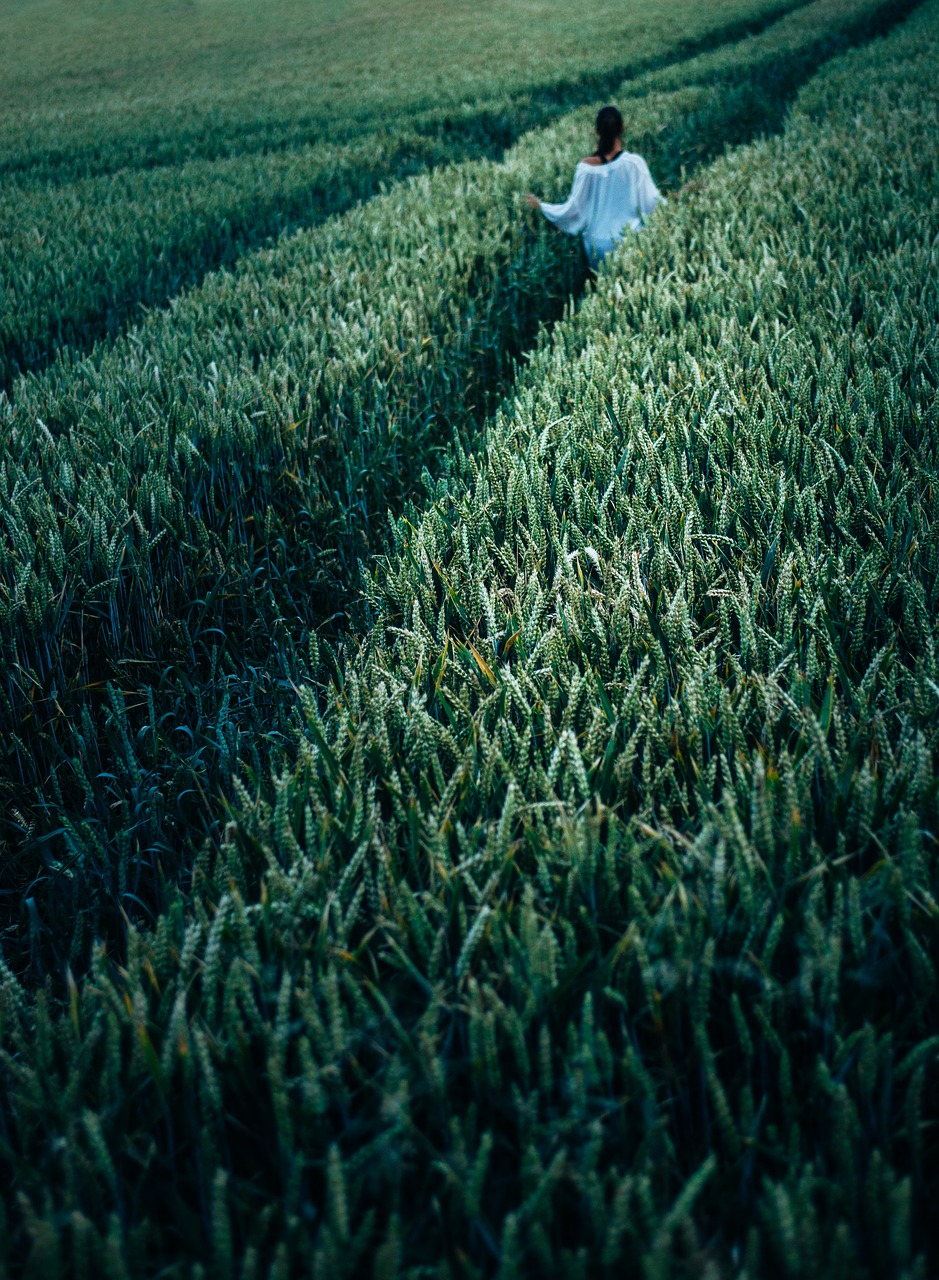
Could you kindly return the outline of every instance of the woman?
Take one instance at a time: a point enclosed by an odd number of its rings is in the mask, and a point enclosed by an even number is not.
[[[640,156],[626,152],[622,147],[623,117],[615,106],[606,106],[598,114],[596,122],[598,150],[577,165],[569,199],[564,204],[548,204],[529,194],[527,198],[532,208],[539,208],[547,219],[569,234],[581,233],[591,266],[595,268],[606,254],[621,240],[627,226],[635,231],[663,198],[654,183],[645,162]]]

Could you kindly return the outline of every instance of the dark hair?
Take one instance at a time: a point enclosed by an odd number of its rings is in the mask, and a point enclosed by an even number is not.
[[[623,118],[619,110],[613,105],[607,105],[600,110],[596,119],[596,129],[599,141],[598,153],[602,158],[612,149],[617,139],[621,136],[624,126]]]

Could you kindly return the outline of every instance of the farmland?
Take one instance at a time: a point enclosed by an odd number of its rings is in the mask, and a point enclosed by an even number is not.
[[[599,5],[577,41],[553,5],[505,6],[453,28],[451,76],[418,39],[407,51],[427,73],[384,77],[364,105],[388,132],[383,188],[330,179],[335,206],[297,205],[278,241],[245,194],[280,166],[286,183],[355,170],[359,143],[340,103],[383,31],[334,33],[348,57],[318,125],[300,93],[260,90],[278,66],[304,79],[276,42],[242,76],[245,101],[192,79],[170,9],[141,44],[134,76],[168,86],[162,121],[145,95],[126,104],[71,28],[41,34],[71,96],[30,132],[4,124],[11,218],[55,183],[52,271],[107,174],[128,173],[103,209],[101,235],[147,275],[133,302],[166,303],[128,327],[132,307],[96,329],[113,281],[74,256],[74,288],[37,287],[34,335],[61,311],[58,352],[17,339],[1,409],[0,589],[4,946],[0,985],[0,1162],[17,1187],[0,1224],[0,1259],[11,1273],[205,1276],[927,1276],[937,1261],[926,1225],[939,1185],[939,909],[937,905],[939,517],[939,4],[813,2],[703,9],[677,45],[667,4],[636,10],[628,55],[602,38],[613,16]],[[579,249],[524,214],[523,191],[561,192],[588,140],[599,87],[624,108],[627,146],[644,154],[670,201],[589,283]],[[465,154],[425,150],[408,140],[443,111],[461,112]],[[146,202],[152,180],[182,193],[158,235]],[[143,249],[165,233],[173,274],[155,284]],[[492,76],[492,48],[525,32],[525,57]],[[6,247],[3,272],[43,276],[29,250]],[[227,249],[205,247],[220,216],[245,222]],[[187,40],[204,41],[214,6],[195,6]],[[11,101],[27,113],[28,45]],[[185,247],[188,189],[206,194]],[[327,145],[310,144],[330,108],[337,120]],[[99,143],[94,111],[116,122]]]
[[[122,17],[86,3],[77,11],[45,0],[26,41],[15,9],[0,26],[0,41],[23,57],[0,93],[5,115],[0,128],[0,273],[6,285],[0,318],[0,384],[47,361],[60,348],[118,332],[147,305],[157,304],[285,229],[312,224],[377,192],[383,182],[469,157],[496,156],[528,129],[613,91],[623,78],[763,28],[797,0],[725,0],[681,20],[681,37],[673,35],[678,0],[647,0],[626,13],[607,0],[579,14],[576,27],[549,2],[506,5],[487,0],[486,21],[476,22],[478,5],[422,3],[347,6],[341,21],[321,2],[319,22],[311,25],[308,5],[288,0],[269,6],[225,0],[178,8],[141,23],[132,5]],[[512,68],[492,70],[494,49],[512,47]],[[459,68],[457,82],[433,52],[441,45]],[[58,68],[62,88],[50,93],[49,63]],[[133,29],[134,54],[125,52]]]

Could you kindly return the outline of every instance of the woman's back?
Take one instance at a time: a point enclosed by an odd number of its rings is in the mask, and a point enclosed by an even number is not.
[[[590,262],[594,265],[612,249],[627,229],[637,230],[662,198],[642,157],[621,150],[614,158],[604,162],[601,156],[587,158],[577,165],[570,197],[562,204],[539,203],[541,210],[550,221],[569,234],[582,234]]]

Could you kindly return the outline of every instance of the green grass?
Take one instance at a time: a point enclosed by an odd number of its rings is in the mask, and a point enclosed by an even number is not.
[[[938,1262],[928,1224],[939,1186],[938,928],[939,294],[939,5],[928,0],[886,39],[820,63],[907,12],[819,0],[754,39],[630,86],[630,136],[663,176],[702,160],[690,180],[511,369],[579,272],[571,245],[520,219],[517,192],[563,186],[591,119],[588,108],[524,139],[502,164],[473,162],[396,186],[379,199],[218,274],[118,342],[19,383],[5,413],[2,589],[9,838],[21,916],[8,933],[0,984],[0,1165],[18,1194],[0,1218],[0,1264],[40,1276],[550,1276],[924,1278]],[[358,630],[337,643],[332,608],[347,610]],[[31,857],[47,864],[25,893],[16,879]],[[558,272],[559,298],[539,298],[538,282]],[[237,769],[228,805],[213,793]]]

